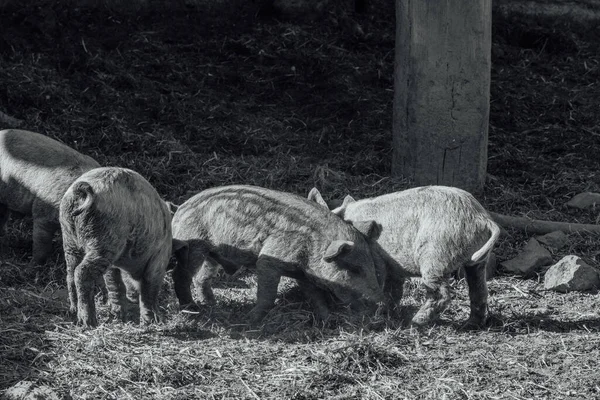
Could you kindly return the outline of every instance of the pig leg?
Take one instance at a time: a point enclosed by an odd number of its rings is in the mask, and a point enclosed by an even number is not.
[[[384,292],[387,298],[386,303],[387,307],[390,312],[394,312],[398,306],[403,296],[404,281],[406,280],[402,277],[397,277],[390,274],[384,286]]]
[[[419,310],[413,317],[412,322],[413,325],[422,326],[428,324],[438,316],[448,305],[451,299],[449,287],[447,282],[443,277],[433,276],[424,273],[422,279],[426,289],[426,301]]]
[[[5,236],[7,232],[7,228],[6,227],[9,217],[10,213],[8,208],[5,204],[0,204],[0,237]]]
[[[139,288],[136,283],[128,273],[121,271],[123,283],[125,284],[126,292],[126,297],[128,302],[138,304],[139,302]]]
[[[65,259],[67,268],[67,287],[70,304],[70,315],[77,316],[77,304],[78,304],[76,287],[74,277],[76,267],[81,263],[83,256],[81,252],[76,247],[71,244],[67,238],[63,238]]]
[[[328,308],[325,292],[313,284],[305,280],[299,280],[297,281],[299,286],[305,295],[308,299],[315,311],[317,319],[321,321],[326,321],[329,316],[329,306]]]
[[[206,257],[200,269],[194,278],[194,282],[196,293],[199,298],[201,303],[212,305],[214,305],[216,302],[212,288],[212,283],[214,279],[218,274],[219,269],[219,265],[215,260],[210,257]]]
[[[80,264],[75,268],[74,275],[74,280],[77,296],[77,311],[78,323],[86,327],[92,327],[97,326],[97,322],[94,298],[94,289],[95,280],[100,276],[105,273],[110,264],[109,258],[99,254],[94,251],[90,251],[84,257]]]
[[[465,266],[465,273],[469,291],[470,305],[470,314],[469,318],[465,324],[465,327],[481,327],[485,322],[487,318],[487,305],[488,291],[486,277],[486,271],[485,262],[470,266]]]
[[[198,249],[190,248],[185,248],[178,251],[174,254],[176,258],[177,262],[172,274],[173,278],[175,292],[181,308],[185,310],[194,311],[199,311],[199,308],[193,299],[191,288],[193,278],[198,271],[204,259],[204,255]]]
[[[121,271],[118,267],[110,266],[104,275],[104,278],[108,295],[108,299],[111,306],[111,312],[119,319],[125,323],[127,319],[127,305],[126,288],[122,278]]]
[[[43,264],[46,260],[52,251],[52,240],[55,232],[58,230],[59,226],[56,222],[47,220],[48,219],[36,218],[34,214],[33,225],[33,252],[32,263],[38,265]]]
[[[278,286],[282,275],[276,261],[271,257],[263,255],[260,255],[256,263],[257,287],[257,304],[250,312],[248,317],[251,324],[258,324],[274,306],[277,295]]]
[[[166,271],[171,249],[170,245],[164,247],[149,260],[144,272],[140,286],[139,302],[140,316],[141,323],[146,324],[154,322],[160,322],[158,310],[158,297]]]

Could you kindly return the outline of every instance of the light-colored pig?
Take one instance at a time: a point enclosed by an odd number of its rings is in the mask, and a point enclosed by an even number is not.
[[[480,203],[470,193],[457,188],[441,186],[426,186],[356,201],[349,196],[345,198],[343,204],[331,211],[349,222],[375,220],[380,226],[381,232],[375,244],[387,262],[387,273],[384,288],[393,306],[401,299],[404,280],[408,277],[420,276],[427,291],[427,301],[412,319],[414,325],[423,325],[429,323],[445,309],[450,301],[448,277],[464,265],[469,292],[471,311],[467,326],[481,326],[487,318],[487,301],[488,293],[485,272],[485,264],[500,233],[500,229]],[[309,194],[309,199],[328,207],[315,187]]]
[[[243,265],[255,270],[257,277],[257,303],[248,317],[252,323],[260,322],[274,305],[281,276],[294,277],[314,306],[319,317],[326,320],[328,312],[324,294],[329,291],[346,304],[375,303],[384,298],[377,280],[376,267],[365,237],[355,228],[316,204],[296,195],[252,186],[229,186],[204,190],[180,206],[173,218],[173,238],[187,242],[189,247],[176,254],[178,262],[173,274],[176,292],[182,307],[195,305],[190,288],[193,279],[201,301],[214,302],[210,281],[220,263],[229,272]],[[366,234],[372,224],[363,224]]]
[[[171,215],[168,207],[155,190],[141,175],[129,169],[108,167],[90,170],[74,181],[65,194],[60,205],[60,217],[67,270],[67,283],[72,313],[76,313],[79,324],[86,326],[97,326],[93,288],[95,280],[103,274],[113,312],[125,319],[127,302],[124,278],[130,293],[139,293],[140,320],[145,323],[158,320],[157,299],[172,250]]]
[[[6,224],[10,211],[33,216],[33,263],[40,264],[44,262],[52,251],[52,239],[59,226],[59,205],[63,195],[74,180],[87,171],[100,166],[96,161],[55,140],[40,134],[22,130],[11,129],[0,131],[0,236],[5,234]]]

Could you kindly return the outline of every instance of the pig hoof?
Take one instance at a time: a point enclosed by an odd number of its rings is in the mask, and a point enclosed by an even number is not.
[[[161,322],[161,319],[159,315],[154,313],[152,313],[142,317],[140,321],[141,325],[148,325]]]
[[[127,313],[126,309],[120,306],[116,306],[112,305],[110,313],[111,317],[119,321],[123,322],[127,322]]]
[[[462,330],[480,330],[485,324],[485,320],[483,320],[479,318],[470,318],[459,328]]]
[[[83,327],[86,328],[93,328],[97,326],[97,322],[96,318],[78,318],[78,325]]]
[[[71,318],[75,319],[77,316],[77,308],[72,306],[69,309],[68,314]]]
[[[211,292],[208,293],[204,292],[198,292],[196,295],[199,300],[200,303],[203,304],[207,305],[212,306],[216,304],[216,301],[213,293]]]
[[[431,321],[431,319],[425,316],[417,314],[413,317],[411,321],[411,325],[417,327],[422,327],[428,325]]]
[[[257,309],[255,308],[249,312],[247,319],[250,325],[255,326],[260,324],[268,312],[266,312],[262,309]]]

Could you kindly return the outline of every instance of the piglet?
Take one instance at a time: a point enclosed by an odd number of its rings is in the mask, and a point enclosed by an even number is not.
[[[189,245],[176,254],[178,262],[173,274],[176,293],[183,307],[195,305],[190,288],[193,277],[201,301],[214,302],[210,281],[215,274],[216,268],[220,265],[230,272],[243,265],[255,271],[257,276],[257,304],[249,314],[250,323],[259,323],[274,305],[281,276],[294,277],[316,309],[318,318],[327,319],[328,311],[324,294],[330,292],[345,304],[367,305],[379,302],[384,297],[377,279],[375,262],[364,235],[372,235],[374,223],[361,223],[362,234],[352,225],[342,220],[316,204],[296,195],[252,186],[229,186],[205,190],[194,196],[180,206],[173,218],[173,236]]]
[[[33,216],[33,251],[32,264],[43,264],[51,253],[53,236],[59,227],[59,205],[63,195],[74,180],[87,171],[100,166],[96,161],[55,140],[40,134],[23,130],[10,129],[0,131],[0,235],[4,235],[10,211]]]
[[[60,218],[67,269],[67,281],[71,312],[77,315],[78,322],[85,326],[97,326],[93,287],[95,280],[103,274],[113,312],[125,320],[127,302],[125,280],[129,293],[136,293],[139,297],[140,318],[143,323],[158,321],[157,299],[172,250],[171,215],[169,208],[156,191],[141,175],[129,169],[109,167],[90,170],[74,181],[65,194],[60,204]]]
[[[487,301],[488,293],[485,272],[485,265],[500,233],[500,229],[480,203],[469,193],[458,188],[441,186],[425,186],[356,201],[348,195],[341,206],[331,211],[348,222],[373,221],[380,225],[380,234],[373,246],[384,258],[387,264],[384,291],[389,294],[390,303],[395,306],[401,298],[404,280],[408,277],[420,276],[427,291],[427,300],[413,318],[412,323],[416,325],[425,325],[435,319],[449,304],[450,296],[447,278],[464,265],[469,292],[471,311],[466,327],[482,326],[487,317]],[[317,188],[313,188],[309,194],[309,199],[328,208]]]

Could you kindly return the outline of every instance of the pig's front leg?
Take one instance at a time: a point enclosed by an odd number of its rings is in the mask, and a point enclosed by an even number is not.
[[[325,322],[329,317],[329,308],[327,302],[326,296],[326,292],[316,286],[312,283],[304,279],[298,279],[297,281],[299,286],[311,304],[315,311],[316,316],[318,321]]]
[[[181,309],[196,312],[200,310],[193,298],[191,290],[191,286],[195,275],[203,263],[205,256],[203,251],[190,246],[178,250],[174,253],[177,263],[172,273],[175,291]]]
[[[256,263],[257,287],[257,305],[250,311],[248,319],[251,324],[258,324],[274,306],[277,294],[278,286],[282,275],[278,265],[281,261],[265,255],[260,255]]]
[[[386,296],[386,303],[385,305],[388,311],[393,315],[397,314],[398,309],[403,295],[403,291],[405,279],[404,277],[394,275],[392,272],[388,277],[385,283],[384,288],[384,292]]]
[[[426,290],[426,301],[412,319],[412,325],[423,326],[428,324],[438,317],[441,312],[447,307],[451,300],[450,291],[447,280],[441,277],[425,274],[421,277]]]
[[[32,264],[36,265],[40,265],[45,262],[52,251],[52,242],[54,234],[60,226],[56,223],[42,218],[36,218],[34,214],[33,223],[33,249]]]
[[[6,226],[9,218],[10,212],[7,206],[3,204],[0,204],[0,237],[6,236],[7,230]]]

